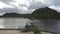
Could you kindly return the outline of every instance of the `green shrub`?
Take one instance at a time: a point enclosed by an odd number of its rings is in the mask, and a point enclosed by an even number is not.
[[[33,31],[34,34],[39,34],[40,33],[40,29],[39,31],[38,27],[33,27],[32,31]]]

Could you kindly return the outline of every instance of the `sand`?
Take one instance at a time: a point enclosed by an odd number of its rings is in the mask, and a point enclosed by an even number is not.
[[[0,30],[0,34],[35,34],[32,32],[22,32],[19,30]],[[54,33],[46,32],[40,32],[43,34],[52,34]]]

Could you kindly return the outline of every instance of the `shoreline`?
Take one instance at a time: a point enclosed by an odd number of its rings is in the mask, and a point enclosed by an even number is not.
[[[18,29],[0,29],[0,33],[4,33],[5,30],[6,33],[13,31],[11,32],[20,32],[26,34],[24,33],[29,33],[33,34],[33,32],[32,31],[26,32],[22,32]],[[40,33],[47,34],[58,34],[54,32],[46,31],[42,30],[41,32],[40,30]],[[1,32],[2,30],[3,32]]]

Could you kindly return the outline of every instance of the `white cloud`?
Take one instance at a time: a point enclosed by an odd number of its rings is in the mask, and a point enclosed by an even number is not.
[[[0,9],[7,8],[13,8],[13,6],[5,4],[6,3],[0,2]]]
[[[6,13],[7,10],[9,9],[10,11],[7,12],[17,12],[17,13],[30,13],[33,12],[36,8],[46,7],[46,6],[56,10],[55,10],[60,11],[60,0],[0,0],[0,9],[3,10],[3,12],[5,12]],[[7,4],[6,2],[8,2]],[[4,9],[4,8],[6,8]],[[9,8],[7,9],[7,8]],[[10,2],[9,2],[10,1]],[[11,9],[12,8],[12,9]],[[6,9],[6,10],[5,9]],[[4,11],[5,10],[5,11]]]
[[[60,11],[60,0],[41,0],[41,1],[45,6],[49,6],[48,7],[58,11],[59,13]]]
[[[22,7],[26,6],[24,7],[29,7],[29,2],[26,0],[13,0],[16,2],[11,2],[10,4],[17,6],[24,6]]]
[[[60,6],[55,6],[53,5],[48,7],[58,11],[59,13],[60,11]]]
[[[58,10],[58,7],[53,5],[48,7],[56,10]]]
[[[24,13],[22,14],[27,13],[28,13],[28,8],[30,5],[28,1],[26,0],[14,0],[15,2],[8,3],[11,5],[15,7],[16,7],[17,10],[21,12],[18,13]]]

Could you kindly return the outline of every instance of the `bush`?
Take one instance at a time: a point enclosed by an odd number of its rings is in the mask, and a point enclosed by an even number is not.
[[[40,33],[40,29],[39,31],[38,27],[33,27],[32,31],[33,31],[34,34],[39,34]]]

